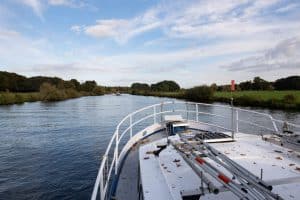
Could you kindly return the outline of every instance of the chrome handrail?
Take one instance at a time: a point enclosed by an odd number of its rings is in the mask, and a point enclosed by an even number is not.
[[[284,121],[273,118],[270,114],[257,112],[257,111],[248,110],[225,105],[218,105],[203,103],[199,103],[179,101],[168,101],[152,105],[139,109],[129,114],[122,119],[117,126],[115,131],[110,141],[103,157],[101,163],[94,186],[92,195],[90,200],[96,200],[99,191],[100,200],[106,200],[108,196],[108,192],[110,187],[110,180],[111,182],[113,171],[116,176],[118,174],[119,164],[119,150],[121,150],[119,144],[125,135],[129,133],[129,139],[125,142],[128,143],[135,133],[133,133],[133,128],[138,124],[144,121],[153,117],[153,124],[157,124],[157,116],[161,116],[161,123],[162,121],[162,114],[180,112],[178,113],[187,112],[187,119],[190,113],[194,113],[196,120],[188,119],[188,121],[193,122],[204,124],[232,132],[232,137],[234,137],[234,133],[239,132],[239,122],[247,124],[270,131],[279,132],[278,128],[276,123],[285,123]],[[272,122],[272,128],[266,127],[256,123],[243,120],[239,119],[239,112],[244,112],[252,114],[256,114],[260,116],[264,116]],[[203,115],[212,116],[218,118],[231,120],[231,128],[227,128],[216,124],[203,122],[199,121],[199,115]],[[199,110],[199,106],[215,107],[227,109],[232,112],[230,116],[225,116],[208,112],[204,112]],[[145,116],[133,122],[133,117],[138,114],[142,113],[150,110],[152,113]],[[129,126],[125,128],[125,130],[120,133],[120,127],[129,119]],[[176,109],[174,105],[186,105],[185,109]],[[163,110],[164,105],[171,105],[174,107],[167,110]],[[288,122],[287,124],[296,128],[300,128],[300,125],[293,124]],[[109,163],[109,153],[113,150],[113,157]],[[195,106],[195,110],[189,110],[188,105]],[[114,144],[114,149],[112,148]]]

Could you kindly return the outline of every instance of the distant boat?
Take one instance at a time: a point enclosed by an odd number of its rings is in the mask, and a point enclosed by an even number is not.
[[[114,199],[139,200],[196,200],[219,199],[230,200],[234,199],[261,200],[299,199],[300,195],[300,146],[291,149],[283,143],[279,145],[261,136],[259,132],[245,133],[238,130],[249,131],[243,125],[257,127],[265,134],[268,130],[274,137],[281,133],[276,125],[286,123],[294,130],[300,126],[296,124],[289,123],[274,119],[271,115],[254,111],[222,105],[174,101],[157,104],[142,108],[126,116],[117,126],[102,160],[95,183],[91,199],[110,200]],[[241,113],[255,116],[256,121],[251,122],[242,118]],[[263,126],[258,123],[262,118],[266,118],[271,126]],[[210,113],[217,107],[222,108],[225,112],[221,114]],[[216,123],[221,120],[231,128]],[[199,120],[202,115],[207,116],[205,121]]]

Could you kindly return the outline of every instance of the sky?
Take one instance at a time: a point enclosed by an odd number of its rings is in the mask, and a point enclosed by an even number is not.
[[[0,0],[0,71],[14,72],[28,76],[56,76],[65,79],[75,78],[80,81],[91,80],[96,80],[98,84],[109,86],[128,86],[135,82],[141,82],[152,83],[164,80],[174,80],[186,88],[198,85],[215,83],[220,84],[229,84],[233,78],[237,82],[253,79],[256,75],[270,81],[283,77],[300,74],[300,0],[294,0],[182,0],[48,0]]]

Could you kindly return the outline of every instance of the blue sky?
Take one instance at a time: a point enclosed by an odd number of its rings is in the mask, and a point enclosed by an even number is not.
[[[151,83],[163,80],[174,80],[184,87],[214,83],[221,84],[228,83],[234,78],[237,82],[251,79],[255,76],[260,76],[268,80],[274,80],[281,77],[300,74],[300,2],[296,0],[262,0],[258,1],[248,0],[201,0],[197,1],[169,0],[58,0],[1,0],[0,7],[0,70],[11,71],[29,76],[44,75],[61,77],[65,79],[75,78],[80,81],[89,80],[95,80],[102,85],[120,85],[127,86],[134,82],[144,82]]]

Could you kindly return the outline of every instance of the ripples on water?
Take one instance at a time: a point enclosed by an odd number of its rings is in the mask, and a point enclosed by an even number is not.
[[[139,108],[166,100],[168,98],[147,97],[126,95],[118,96],[106,95],[97,97],[86,97],[59,102],[49,103],[36,102],[19,105],[5,106],[0,106],[0,199],[89,199],[90,197],[100,162],[100,157],[106,149],[106,146],[118,122],[129,113]],[[279,111],[259,110],[271,114],[276,118],[290,121],[296,123],[300,124],[300,113],[294,113]]]

